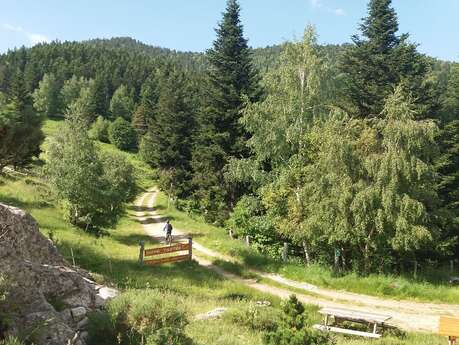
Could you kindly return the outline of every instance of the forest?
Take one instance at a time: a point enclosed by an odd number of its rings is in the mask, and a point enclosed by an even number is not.
[[[135,152],[155,170],[159,188],[166,193],[178,209],[232,231],[239,238],[250,236],[253,246],[266,255],[278,257],[285,242],[289,243],[292,254],[307,265],[314,263],[364,275],[372,273],[400,273],[419,264],[438,266],[448,264],[459,257],[459,64],[435,59],[420,53],[407,34],[399,33],[397,16],[389,0],[369,0],[367,16],[359,23],[359,30],[345,45],[318,45],[315,27],[306,26],[302,39],[264,48],[251,49],[244,33],[237,1],[229,0],[212,45],[205,53],[181,52],[147,45],[127,37],[76,42],[55,42],[11,50],[0,56],[0,168],[25,169],[40,156],[44,157],[43,174],[53,187],[70,222],[87,232],[97,232],[115,222],[122,212],[124,203],[136,194],[132,167],[123,157],[98,151],[96,141],[110,143],[124,151]],[[42,122],[47,119],[62,119],[65,125],[55,138],[43,146]]]

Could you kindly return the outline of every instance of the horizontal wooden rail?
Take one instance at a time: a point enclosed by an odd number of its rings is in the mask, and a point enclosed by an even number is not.
[[[156,259],[146,260],[143,262],[147,265],[154,265],[168,263],[176,262],[180,261],[189,260],[190,258],[191,257],[187,254],[185,255],[183,255],[168,257]]]
[[[181,243],[172,246],[162,247],[158,248],[146,249],[144,253],[144,256],[150,256],[162,254],[176,252],[178,251],[189,250],[190,243]]]
[[[155,248],[145,249],[145,243],[142,241],[140,241],[140,245],[139,260],[140,264],[153,265],[176,262],[181,261],[188,260],[192,260],[192,238],[188,238],[188,243],[176,243],[178,244],[168,246]],[[157,259],[153,259],[145,260],[145,257],[151,257],[171,253],[179,252],[188,251],[187,254],[156,258]]]

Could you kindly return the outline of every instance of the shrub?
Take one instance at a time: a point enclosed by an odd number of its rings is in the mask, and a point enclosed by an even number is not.
[[[136,193],[136,185],[133,167],[120,152],[102,152],[100,156],[103,168],[107,189],[107,199],[109,200],[112,210],[116,210],[120,208],[123,203],[131,199]]]
[[[283,306],[283,311],[284,313],[281,320],[274,331],[266,333],[263,337],[263,343],[266,345],[276,345],[280,344],[287,345],[303,345],[307,344],[314,345],[327,345],[335,343],[327,334],[315,331],[308,327],[307,320],[307,316],[303,314],[305,310],[303,305],[297,300],[296,296],[292,295],[289,299]]]
[[[118,117],[115,121],[110,124],[108,131],[110,143],[111,143],[121,150],[134,150],[137,146],[137,134],[133,126],[127,121],[120,117]]]
[[[94,344],[103,345],[107,344],[135,345],[139,344],[162,345],[174,344],[181,345],[188,345],[192,342],[184,333],[184,329],[188,322],[180,297],[170,293],[163,293],[156,290],[130,290],[113,300],[108,304],[106,313],[92,313],[89,331],[90,338],[89,345]]]
[[[267,215],[260,199],[254,196],[246,195],[239,200],[231,213],[229,218],[225,223],[225,227],[234,231],[237,236],[244,237],[248,234],[251,238],[252,246],[262,253],[277,258],[281,250],[281,241],[277,233],[273,223]]]
[[[68,218],[72,224],[89,229],[96,229],[100,227],[113,225],[122,210],[123,203],[129,200],[135,191],[135,185],[132,167],[121,154],[101,153],[93,141],[89,139],[87,132],[80,124],[67,121],[56,136],[52,138],[47,146],[45,172],[57,196],[64,205]]]
[[[106,120],[102,116],[98,116],[97,120],[93,123],[89,132],[89,135],[91,139],[99,140],[99,141],[107,143],[109,142],[108,131],[110,125],[110,121]]]
[[[280,320],[280,314],[277,309],[270,307],[262,307],[251,304],[247,307],[239,307],[236,309],[230,309],[223,317],[238,325],[246,327],[256,331],[266,331],[268,332],[276,330],[277,324]]]
[[[23,344],[18,338],[9,336],[11,337],[9,337],[3,340],[0,340],[0,345],[23,345]]]

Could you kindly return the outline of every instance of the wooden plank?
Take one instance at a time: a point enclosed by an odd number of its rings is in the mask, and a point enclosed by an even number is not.
[[[379,314],[362,312],[358,311],[351,310],[338,308],[323,308],[318,312],[324,315],[330,315],[345,319],[356,321],[361,321],[373,323],[383,323],[390,319],[392,316]]]
[[[189,250],[189,244],[187,243],[181,243],[171,246],[147,249],[145,251],[144,256],[150,256],[162,254],[175,252],[180,251]]]
[[[143,262],[147,265],[155,265],[159,264],[170,263],[180,261],[182,261],[190,259],[190,257],[187,253],[187,255],[183,255],[177,256],[167,257],[158,259],[146,260]]]
[[[446,316],[440,316],[439,323],[439,334],[441,335],[453,337],[459,337],[459,318],[450,317]]]
[[[317,325],[313,325],[313,328],[323,331],[335,332],[336,333],[346,334],[365,337],[372,338],[381,338],[381,334],[377,334],[366,332],[359,331],[348,329],[341,328],[322,325],[321,325],[315,324]]]

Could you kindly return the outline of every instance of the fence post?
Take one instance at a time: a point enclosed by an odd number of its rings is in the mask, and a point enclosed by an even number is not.
[[[289,243],[285,242],[284,243],[282,254],[282,259],[285,263],[287,261],[288,257],[288,244]]]
[[[190,237],[188,238],[189,250],[189,259],[192,260],[192,237]]]
[[[246,245],[249,246],[250,246],[250,236],[248,235],[246,235]]]
[[[143,265],[144,259],[144,251],[145,245],[144,241],[141,240],[139,243],[140,247],[139,256],[139,262],[142,266]]]
[[[413,273],[414,279],[417,279],[417,276],[418,264],[417,260],[414,260],[414,271]]]

